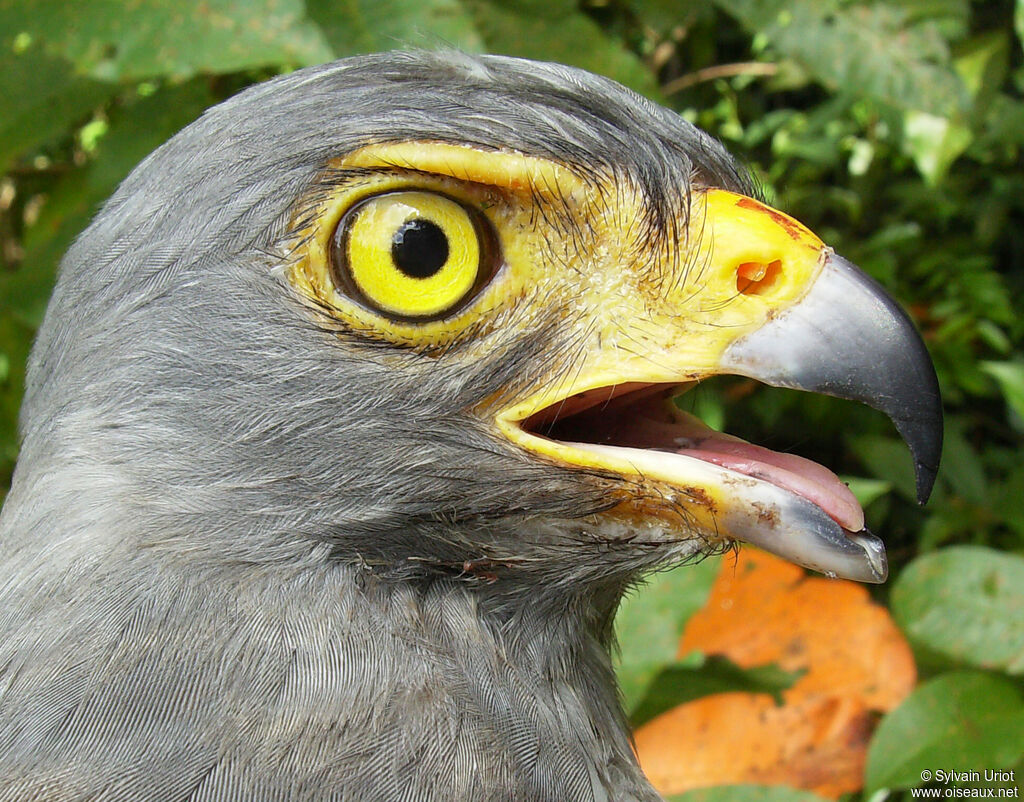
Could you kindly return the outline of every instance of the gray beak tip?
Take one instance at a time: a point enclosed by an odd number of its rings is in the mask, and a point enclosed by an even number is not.
[[[938,457],[927,461],[915,457],[916,496],[918,504],[924,506],[931,495],[938,473]],[[935,443],[937,452],[941,450],[941,436]]]
[[[913,395],[913,408],[895,409],[891,417],[899,433],[910,448],[914,462],[917,502],[923,506],[929,499],[937,477],[943,445],[943,417],[941,397],[936,374],[930,367],[930,360],[923,342],[919,338],[909,350],[918,352],[913,356],[920,369],[915,379],[917,390]],[[908,318],[907,327],[911,325]]]

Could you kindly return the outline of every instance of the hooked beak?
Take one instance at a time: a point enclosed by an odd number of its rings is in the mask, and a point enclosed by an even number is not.
[[[770,385],[798,389],[862,402],[888,415],[910,449],[914,460],[918,502],[926,503],[936,479],[942,445],[943,418],[937,378],[925,345],[905,312],[873,279],[842,257],[830,252],[818,278],[802,300],[728,348],[721,362],[723,371],[749,377]],[[815,530],[815,538],[796,541],[772,530],[750,534],[747,539],[803,565],[861,581],[882,582],[887,575],[884,545],[865,529],[853,534],[815,511],[804,511],[799,517]]]
[[[937,378],[925,345],[905,312],[873,279],[844,258],[831,252],[807,297],[729,347],[721,362],[724,371],[753,378],[770,385],[798,389],[866,403],[889,416],[914,456],[918,502],[923,504],[929,496],[937,474],[942,442],[942,408]]]

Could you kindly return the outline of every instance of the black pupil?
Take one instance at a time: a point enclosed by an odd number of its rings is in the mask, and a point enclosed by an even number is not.
[[[391,252],[393,261],[396,267],[409,277],[423,279],[431,277],[441,269],[448,259],[449,249],[447,237],[438,225],[424,219],[414,219],[404,223],[393,236]]]

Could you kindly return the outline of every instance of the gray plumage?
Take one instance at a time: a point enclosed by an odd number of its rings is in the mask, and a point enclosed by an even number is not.
[[[723,148],[672,114],[607,80],[565,67],[459,54],[391,54],[354,59],[298,72],[250,89],[207,113],[143,161],[67,254],[30,365],[22,419],[23,448],[0,525],[0,800],[652,800],[659,798],[636,767],[610,669],[611,620],[622,593],[645,572],[697,550],[673,536],[611,537],[597,519],[619,478],[561,470],[526,458],[469,411],[478,400],[518,386],[574,347],[553,308],[548,324],[505,337],[488,361],[460,362],[458,348],[436,359],[322,327],[282,277],[297,202],[329,178],[328,161],[371,141],[426,139],[518,150],[563,161],[583,173],[605,167],[644,189],[652,237],[682,212],[692,182],[742,190],[746,185]]]

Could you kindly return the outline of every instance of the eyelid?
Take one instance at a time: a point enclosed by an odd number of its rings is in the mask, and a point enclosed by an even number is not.
[[[335,162],[340,168],[392,168],[413,170],[505,191],[520,192],[530,196],[566,198],[572,195],[583,197],[591,192],[587,182],[570,168],[556,162],[510,150],[488,150],[465,145],[433,141],[404,141],[378,143],[354,150]]]

